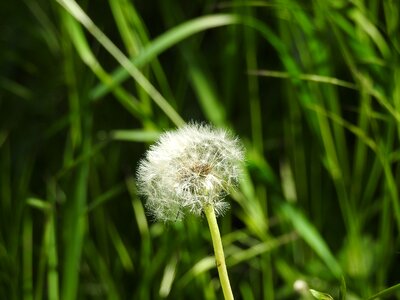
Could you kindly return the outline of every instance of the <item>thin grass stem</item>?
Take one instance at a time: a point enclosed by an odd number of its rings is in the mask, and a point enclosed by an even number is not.
[[[143,74],[122,52],[91,20],[81,8],[78,4],[72,1],[58,0],[58,2],[76,19],[95,37],[98,41],[127,71],[144,90],[151,96],[155,103],[159,106],[175,125],[179,126],[184,124],[185,122],[181,117]]]

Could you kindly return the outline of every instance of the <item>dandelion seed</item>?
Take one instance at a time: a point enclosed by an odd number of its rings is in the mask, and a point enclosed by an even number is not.
[[[138,188],[140,193],[146,197],[146,207],[155,219],[165,221],[181,220],[188,212],[200,216],[206,205],[212,205],[217,216],[223,214],[229,206],[224,200],[225,196],[231,192],[237,185],[241,171],[241,166],[244,157],[243,149],[238,140],[225,130],[214,128],[210,126],[191,123],[179,129],[164,133],[156,144],[149,149],[144,159],[140,162],[137,173]]]

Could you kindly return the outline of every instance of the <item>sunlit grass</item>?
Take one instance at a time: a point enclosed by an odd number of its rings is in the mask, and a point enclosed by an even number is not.
[[[340,289],[350,299],[399,298],[400,273],[397,266],[400,228],[399,174],[400,100],[400,67],[399,8],[396,1],[299,1],[295,0],[265,1],[135,3],[125,0],[112,0],[102,3],[61,0],[51,2],[27,0],[21,3],[5,2],[0,5],[5,25],[1,26],[0,127],[0,299],[222,299],[205,220],[200,224],[192,218],[166,226],[150,219],[136,190],[135,170],[146,149],[165,130],[191,120],[204,121],[229,128],[241,137],[246,147],[246,170],[238,191],[231,196],[231,210],[219,222],[233,293],[237,299],[311,299],[307,289],[300,293],[293,288],[295,280],[302,280],[312,289],[339,299]]]

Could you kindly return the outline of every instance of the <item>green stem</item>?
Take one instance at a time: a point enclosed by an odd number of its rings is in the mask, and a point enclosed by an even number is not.
[[[224,296],[225,300],[232,300],[234,299],[230,284],[230,283],[226,266],[223,248],[222,245],[221,237],[213,205],[204,205],[204,212],[206,216],[209,225],[215,254],[216,264],[218,270],[220,281]]]

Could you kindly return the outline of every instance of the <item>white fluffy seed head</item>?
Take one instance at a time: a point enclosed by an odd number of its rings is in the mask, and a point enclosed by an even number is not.
[[[145,158],[140,161],[137,172],[138,192],[147,198],[146,207],[155,219],[165,221],[181,220],[187,212],[201,216],[204,205],[212,205],[217,215],[223,214],[229,206],[224,200],[225,196],[237,185],[241,173],[241,169],[244,158],[244,152],[239,140],[223,129],[217,129],[210,126],[191,123],[177,130],[164,133],[159,139],[147,152]]]

